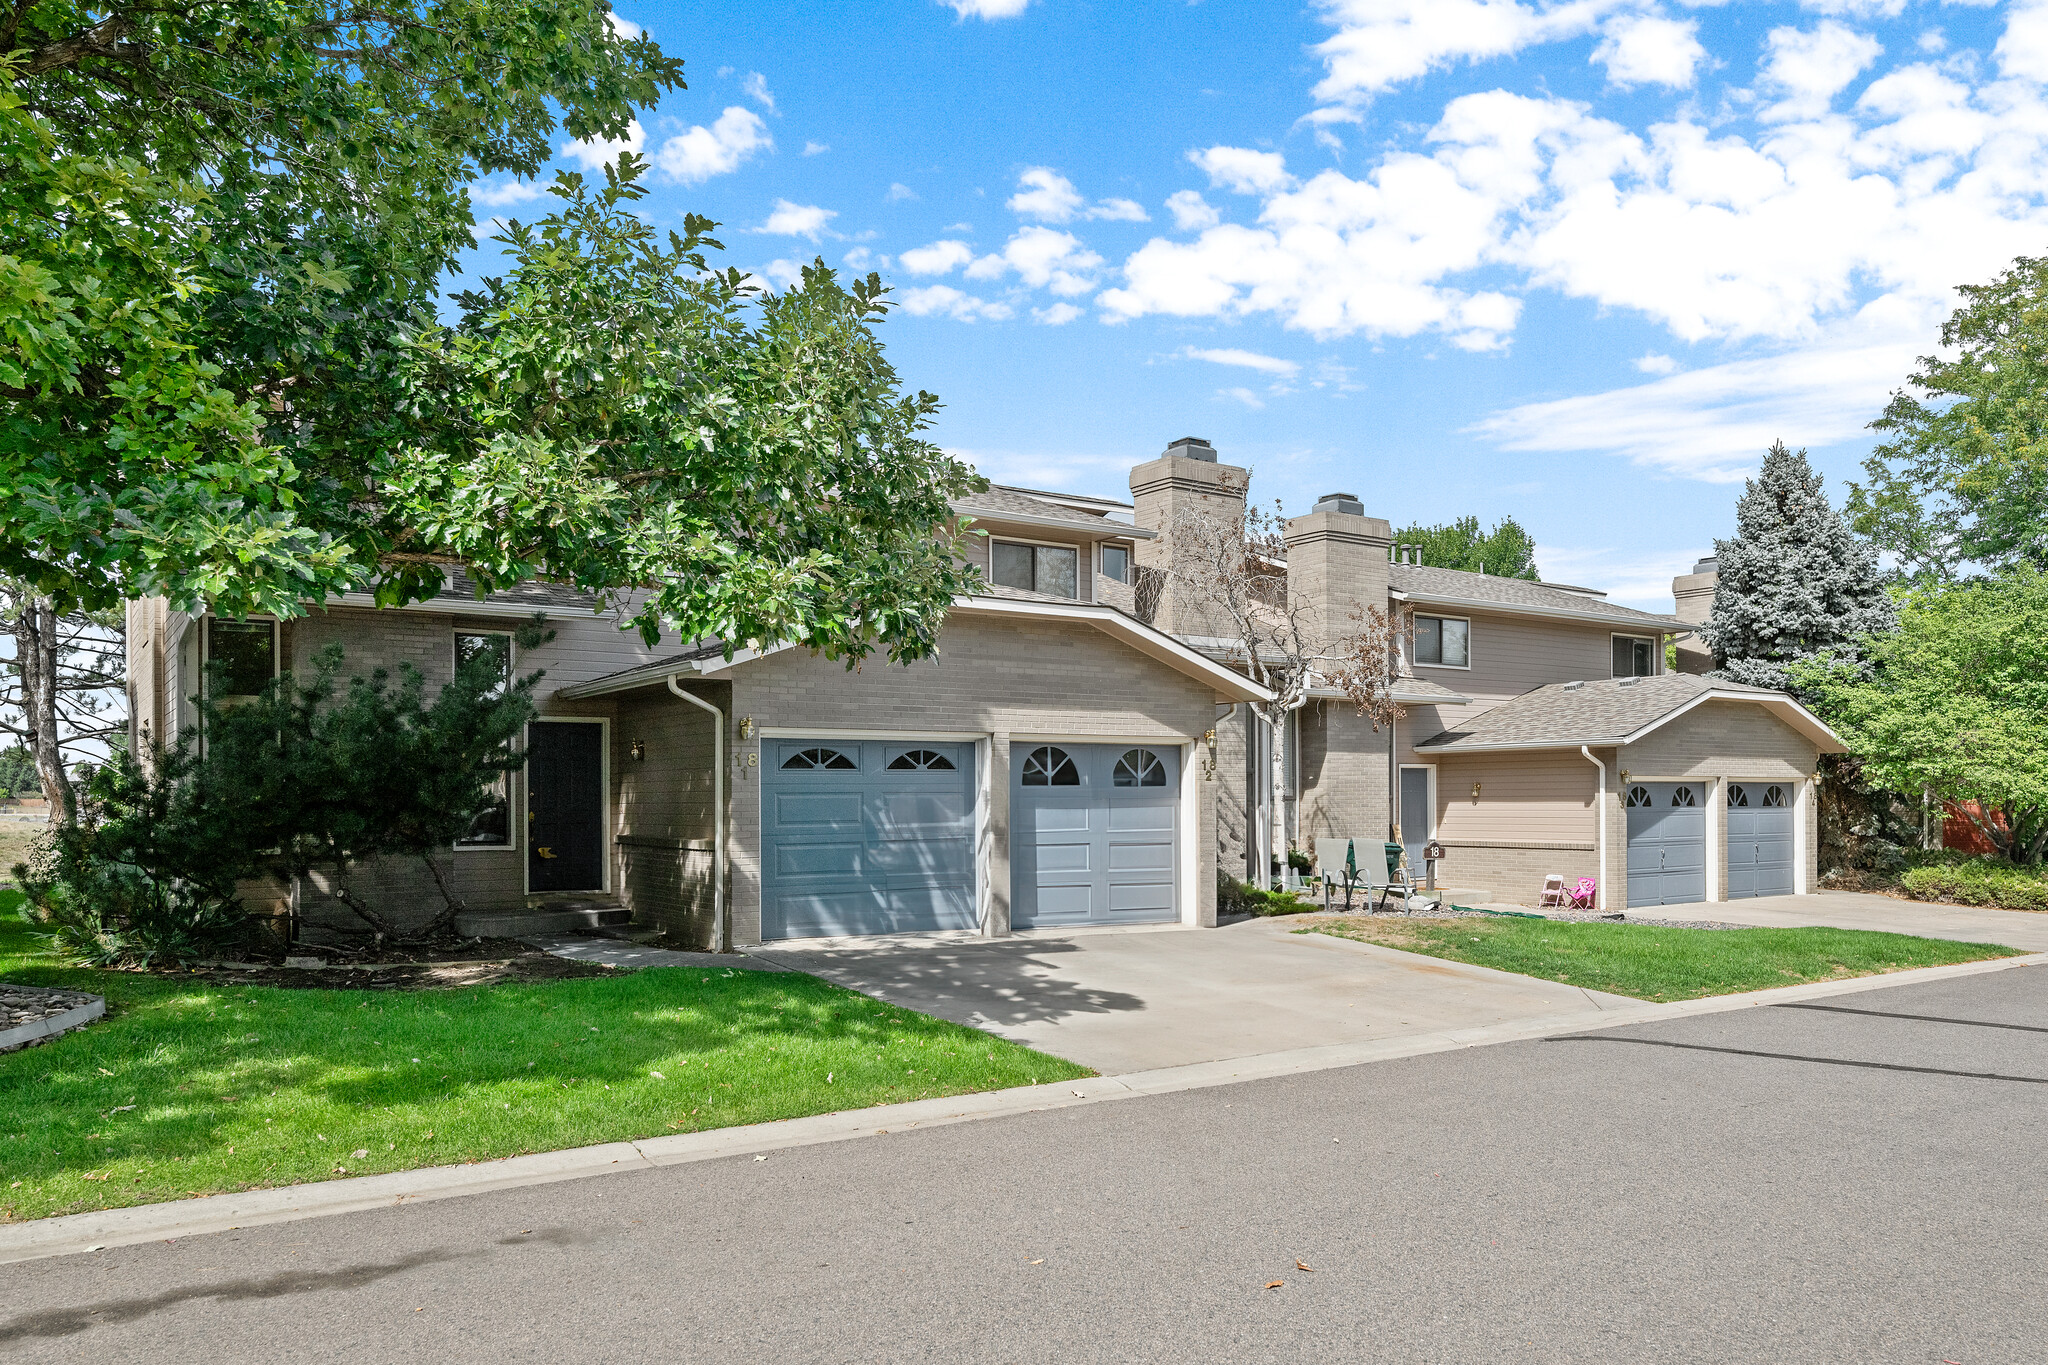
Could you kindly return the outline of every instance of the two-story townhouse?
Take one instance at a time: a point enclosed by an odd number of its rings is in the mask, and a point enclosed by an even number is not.
[[[1320,687],[1276,734],[1245,705],[1223,724],[1230,760],[1219,808],[1219,865],[1254,877],[1261,850],[1326,838],[1398,841],[1419,876],[1428,844],[1441,847],[1440,881],[1472,897],[1532,904],[1549,874],[1596,880],[1603,908],[1658,905],[1810,891],[1816,879],[1816,757],[1842,747],[1826,726],[1787,695],[1667,670],[1665,642],[1688,631],[1689,620],[1622,607],[1597,590],[1421,565],[1355,497],[1334,493],[1285,525],[1287,593],[1308,599],[1324,623],[1343,623],[1358,605],[1381,604],[1401,622],[1393,695],[1405,712],[1391,727],[1375,731],[1334,688]],[[1195,441],[1178,445],[1131,476],[1136,525],[1159,530],[1193,505],[1236,516],[1249,478]],[[1159,624],[1199,646],[1209,645],[1199,608],[1166,595]],[[1263,778],[1277,747],[1283,773],[1278,814]],[[1139,557],[1169,570],[1156,541],[1139,543]]]
[[[1326,687],[1276,735],[1264,734],[1249,705],[1267,695],[1230,665],[1199,602],[1174,600],[1164,528],[1190,509],[1228,516],[1241,509],[1248,477],[1200,441],[1181,441],[1131,472],[1132,503],[995,486],[956,505],[976,532],[964,549],[987,582],[954,605],[933,661],[851,670],[788,646],[756,651],[666,637],[650,648],[587,595],[540,582],[480,597],[458,573],[438,597],[397,610],[348,596],[284,621],[190,617],[153,598],[129,606],[129,683],[139,741],[191,731],[209,662],[231,692],[248,692],[339,642],[351,674],[408,663],[437,683],[479,652],[519,674],[542,670],[541,709],[499,803],[445,858],[444,877],[468,905],[467,931],[504,933],[629,920],[720,947],[813,936],[1174,921],[1213,925],[1217,871],[1243,875],[1264,791],[1249,769],[1283,748],[1287,836],[1441,841],[1448,881],[1501,899],[1530,900],[1546,872],[1598,876],[1614,906],[1810,887],[1813,760],[1834,738],[1787,698],[1662,672],[1663,640],[1683,623],[1606,603],[1596,592],[1396,563],[1387,523],[1340,496],[1287,523],[1287,591],[1312,595],[1330,621],[1367,602],[1414,614],[1394,693],[1408,714],[1377,733]],[[432,877],[396,862],[357,877],[393,917],[425,919],[440,906]],[[270,893],[314,935],[348,922],[319,876]],[[538,612],[554,637],[529,651],[512,634]]]

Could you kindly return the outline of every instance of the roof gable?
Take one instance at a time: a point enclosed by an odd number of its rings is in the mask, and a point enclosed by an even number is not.
[[[1842,742],[1821,720],[1785,693],[1687,674],[1665,674],[1637,679],[1611,679],[1546,685],[1461,722],[1458,726],[1415,744],[1416,751],[1437,753],[1484,752],[1530,748],[1611,747],[1634,743],[1703,703],[1719,699],[1761,705],[1825,751],[1842,751]]]

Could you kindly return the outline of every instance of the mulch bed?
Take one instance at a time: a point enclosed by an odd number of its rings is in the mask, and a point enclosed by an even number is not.
[[[273,957],[242,964],[213,963],[153,973],[224,984],[250,984],[294,989],[357,990],[428,990],[510,982],[535,982],[616,975],[614,967],[555,957],[512,938],[476,938],[411,945],[389,945],[376,950],[345,948],[301,948],[291,961],[319,960],[324,966],[288,966]]]

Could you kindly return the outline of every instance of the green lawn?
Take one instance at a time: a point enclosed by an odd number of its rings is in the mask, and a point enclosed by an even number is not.
[[[1296,932],[1319,932],[1652,1001],[1678,1000],[2015,955],[2024,950],[1995,945],[1938,940],[1888,933],[1813,927],[1701,930],[1623,924],[1551,921],[1531,918],[1369,919],[1355,917],[1318,923]]]
[[[16,920],[0,918],[0,980],[84,989],[107,996],[109,1018],[48,1044],[0,1056],[0,1221],[5,1221],[727,1126],[1091,1075],[1087,1069],[797,974],[664,968],[621,977],[413,992],[300,990],[207,984],[145,974],[61,968]]]

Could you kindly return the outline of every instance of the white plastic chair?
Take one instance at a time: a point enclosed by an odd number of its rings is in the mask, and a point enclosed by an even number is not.
[[[1566,902],[1563,874],[1547,874],[1539,902],[1539,908],[1562,908]]]

